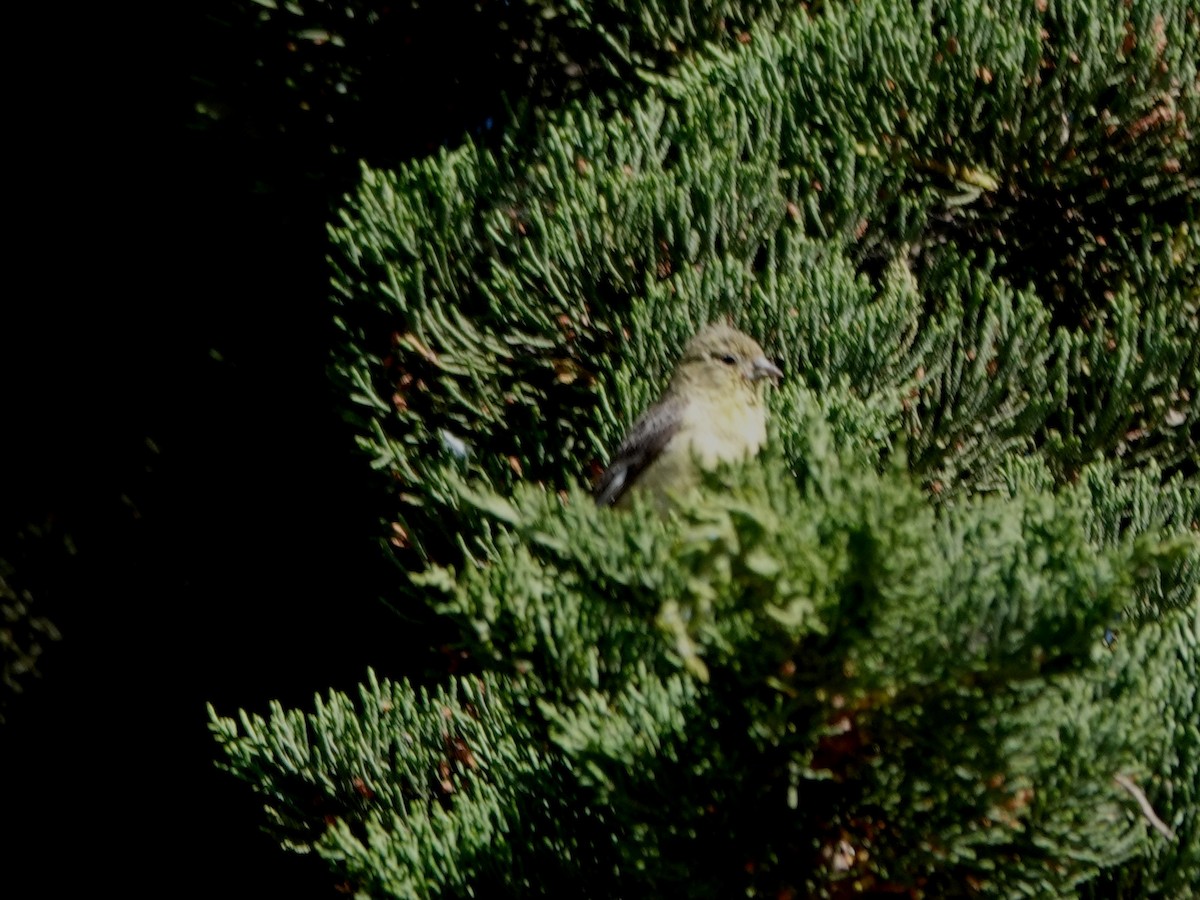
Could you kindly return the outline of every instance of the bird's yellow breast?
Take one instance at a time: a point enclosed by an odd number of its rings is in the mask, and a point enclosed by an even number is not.
[[[697,465],[709,470],[719,463],[731,463],[753,457],[766,441],[766,411],[755,391],[746,396],[733,395],[728,392],[692,391],[683,410],[680,428],[640,476],[638,487],[652,493],[665,505],[672,497],[695,487],[699,480]]]
[[[754,393],[746,391],[747,396],[739,397],[726,394],[700,394],[689,403],[683,414],[683,426],[670,444],[686,444],[689,451],[697,456],[707,469],[721,462],[733,462],[755,455],[766,441],[766,421],[765,408]]]

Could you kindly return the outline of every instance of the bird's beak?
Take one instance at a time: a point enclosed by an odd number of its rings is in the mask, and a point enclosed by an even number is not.
[[[761,356],[752,361],[752,369],[751,380],[756,382],[765,378],[770,378],[776,383],[783,377],[783,373],[780,368],[764,356]]]

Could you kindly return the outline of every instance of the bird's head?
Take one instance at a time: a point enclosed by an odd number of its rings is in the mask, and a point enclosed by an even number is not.
[[[677,370],[677,375],[687,378],[690,383],[709,389],[726,390],[732,386],[756,394],[758,386],[767,379],[777,383],[783,373],[765,354],[760,345],[748,335],[723,322],[717,322],[704,326],[686,345]]]

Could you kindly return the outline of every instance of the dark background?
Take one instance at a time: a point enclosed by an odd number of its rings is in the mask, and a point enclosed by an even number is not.
[[[0,648],[5,675],[32,658],[39,673],[0,687],[0,806],[7,838],[0,894],[17,897],[109,888],[131,897],[179,890],[218,896],[337,897],[336,880],[319,859],[285,854],[262,830],[266,818],[248,786],[219,771],[205,707],[266,713],[271,699],[302,708],[329,688],[352,692],[370,667],[393,678],[445,669],[428,616],[401,617],[392,611],[403,579],[385,552],[388,492],[355,449],[352,413],[329,368],[338,336],[329,289],[327,225],[357,181],[360,159],[385,169],[471,140],[486,146],[537,124],[542,113],[580,96],[611,105],[640,89],[632,65],[550,0],[405,0],[302,0],[302,13],[245,0],[170,4],[33,5],[11,12],[8,35],[9,276],[0,322],[0,569],[8,592],[31,598],[29,613],[1,626],[16,642]],[[632,48],[640,67],[668,66],[688,49],[658,37]],[[605,5],[610,33],[644,31]],[[727,31],[722,20],[693,39]]]
[[[259,19],[253,2],[82,11],[50,6],[22,13],[9,36],[19,53],[11,76],[12,261],[0,325],[3,446],[0,552],[14,567],[13,581],[61,635],[38,658],[39,676],[4,703],[0,734],[8,896],[49,896],[81,885],[132,896],[177,891],[216,896],[337,897],[323,862],[285,854],[262,831],[261,805],[247,787],[215,769],[205,703],[230,716],[240,707],[265,713],[269,699],[304,706],[329,687],[352,691],[370,665],[386,676],[410,672],[430,642],[384,606],[398,578],[380,549],[381,493],[358,454],[328,367],[334,333],[328,290],[326,221],[356,177],[359,157],[387,166],[455,143],[468,133],[486,141],[503,110],[502,93],[523,91],[529,71],[491,47],[496,22],[459,3],[431,4],[357,34],[340,56],[292,39],[285,24]],[[330,89],[353,75],[346,95]]]
[[[373,514],[325,370],[330,331],[322,243],[329,187],[298,172],[313,162],[270,135],[239,129],[197,129],[192,113],[206,53],[237,53],[211,44],[215,29],[197,12],[134,21],[53,21],[31,26],[44,80],[23,101],[16,131],[28,180],[9,286],[4,332],[5,536],[33,524],[44,536],[18,550],[36,607],[62,634],[38,660],[42,676],[13,701],[0,728],[5,782],[6,875],[19,885],[11,896],[47,896],[86,885],[135,896],[179,890],[205,896],[336,896],[319,860],[285,856],[261,831],[260,805],[247,788],[215,769],[216,747],[207,734],[206,701],[228,715],[241,706],[265,712],[268,699],[307,704],[317,689],[354,686],[369,665],[395,670],[397,624],[375,600],[381,589]]]

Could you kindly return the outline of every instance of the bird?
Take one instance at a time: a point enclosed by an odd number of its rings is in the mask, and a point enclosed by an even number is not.
[[[719,462],[732,462],[754,456],[766,441],[766,411],[763,387],[767,381],[777,383],[784,374],[752,337],[720,320],[704,326],[688,341],[661,397],[636,420],[597,481],[593,491],[597,506],[625,506],[634,490],[646,492],[662,512],[671,506],[675,496],[698,483],[697,465],[709,470]]]

